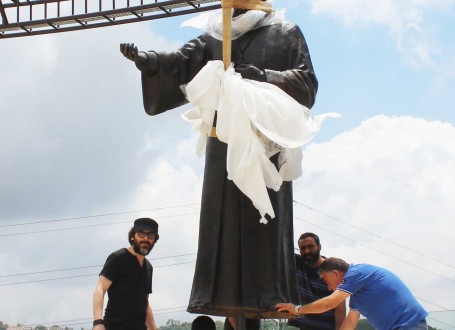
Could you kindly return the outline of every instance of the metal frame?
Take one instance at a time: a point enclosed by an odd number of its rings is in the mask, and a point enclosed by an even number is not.
[[[0,39],[46,34],[109,26],[170,17],[211,10],[221,8],[221,0],[145,0],[95,0],[0,0],[0,15],[1,19],[0,30]],[[92,9],[88,6],[95,7]]]

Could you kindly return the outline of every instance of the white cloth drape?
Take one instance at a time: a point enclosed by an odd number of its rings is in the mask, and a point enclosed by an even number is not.
[[[249,10],[243,14],[232,18],[231,35],[231,39],[234,40],[240,37],[249,31],[265,26],[281,22],[284,20],[286,9],[278,9],[280,10],[275,10],[271,13],[266,13],[259,10]],[[191,27],[199,29],[217,39],[222,40],[223,31],[222,22],[222,15],[221,10],[211,12],[206,12],[182,22],[180,27]]]
[[[264,215],[275,216],[266,187],[279,191],[283,180],[290,181],[299,177],[302,172],[301,168],[302,152],[300,147],[311,140],[319,130],[322,121],[327,117],[338,117],[338,114],[330,113],[313,117],[309,115],[309,109],[299,103],[279,88],[272,84],[244,79],[230,67],[225,71],[222,61],[210,61],[184,89],[188,100],[194,107],[181,116],[192,124],[194,129],[200,132],[197,152],[200,156],[204,152],[206,139],[211,132],[215,111],[217,110],[216,134],[219,140],[227,144],[227,169],[228,177],[250,199],[261,214],[261,223],[268,223]],[[280,151],[278,171],[269,158]]]

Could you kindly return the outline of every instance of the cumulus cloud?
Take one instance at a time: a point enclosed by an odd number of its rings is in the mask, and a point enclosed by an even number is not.
[[[391,37],[395,44],[397,49],[402,55],[405,61],[410,65],[416,68],[421,68],[428,67],[433,65],[435,56],[439,53],[442,45],[433,44],[431,33],[434,33],[425,22],[426,15],[430,12],[437,12],[444,13],[455,6],[455,1],[451,0],[447,1],[443,0],[434,1],[426,0],[397,1],[389,0],[370,1],[354,0],[342,1],[332,0],[311,0],[312,13],[326,15],[342,20],[348,26],[372,24],[382,26],[388,29]]]
[[[295,212],[296,222],[295,235],[312,230],[321,235],[326,254],[344,258],[350,262],[364,262],[381,265],[398,273],[417,295],[431,302],[450,308],[454,307],[449,295],[434,294],[430,289],[443,284],[454,289],[455,264],[450,261],[454,244],[451,237],[454,226],[455,209],[452,202],[455,195],[455,179],[452,174],[455,169],[455,128],[452,124],[436,121],[430,122],[419,118],[378,116],[367,120],[356,128],[338,136],[328,143],[310,145],[305,149],[303,163],[304,175],[296,184],[295,198],[297,202]],[[436,305],[424,303],[431,310],[438,309]]]

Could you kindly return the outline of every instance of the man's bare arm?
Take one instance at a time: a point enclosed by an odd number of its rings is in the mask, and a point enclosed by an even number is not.
[[[344,301],[338,305],[335,309],[335,320],[336,330],[339,330],[341,327],[346,317],[346,302]]]
[[[360,312],[356,310],[350,310],[340,329],[341,330],[354,330],[360,318]]]
[[[146,316],[146,325],[148,330],[157,330],[157,329],[153,314],[150,304],[150,302],[147,307]]]
[[[93,295],[93,316],[94,320],[103,319],[103,312],[104,296],[107,290],[108,290],[112,283],[109,279],[102,275],[100,275],[96,286]],[[104,325],[98,325],[93,328],[99,330],[103,330],[105,329]]]
[[[278,312],[286,311],[290,313],[295,315],[300,314],[317,314],[325,312],[336,307],[347,298],[350,294],[344,291],[336,290],[331,295],[318,300],[312,303],[301,306],[297,312],[294,304],[290,303],[280,303],[275,305]]]

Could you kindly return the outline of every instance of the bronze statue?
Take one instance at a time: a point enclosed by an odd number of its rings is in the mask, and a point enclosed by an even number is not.
[[[226,316],[242,315],[248,317],[275,318],[286,318],[285,314],[276,312],[274,304],[285,301],[299,304],[299,297],[293,248],[293,209],[292,182],[284,182],[279,191],[268,190],[276,217],[265,224],[259,223],[260,215],[249,199],[226,176],[226,145],[215,137],[209,137],[207,141],[205,167],[200,218],[198,254],[191,295],[188,308],[188,312]],[[303,34],[297,25],[284,20],[252,29],[232,41],[232,61],[236,70],[244,78],[271,83],[279,87],[300,103],[309,108],[314,104],[318,84],[313,69],[308,49]],[[141,52],[132,44],[121,44],[120,49],[124,56],[134,62],[142,74],[143,101],[146,113],[153,116],[187,103],[180,86],[188,83],[209,61],[222,59],[222,42],[208,33],[204,33],[173,52]],[[274,155],[271,160],[276,164],[278,155]],[[235,10],[233,15],[242,14],[241,10]]]

